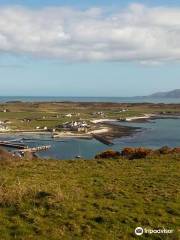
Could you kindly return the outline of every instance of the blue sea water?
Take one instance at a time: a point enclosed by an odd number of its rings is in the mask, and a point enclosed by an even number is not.
[[[146,102],[153,103],[180,103],[180,98],[157,98],[137,97],[44,97],[35,97],[29,96],[24,97],[20,96],[8,96],[2,97],[1,95],[0,100],[0,102],[4,103],[5,102],[13,101],[32,102],[52,102],[50,101],[57,102],[69,101],[72,102],[106,102],[125,103],[138,103],[143,102],[148,103]]]

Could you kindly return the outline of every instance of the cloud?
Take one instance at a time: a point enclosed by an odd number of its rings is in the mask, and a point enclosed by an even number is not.
[[[9,54],[21,55],[44,58],[56,58],[65,61],[137,61],[143,63],[157,64],[162,62],[171,61],[180,61],[180,8],[149,7],[139,4],[130,4],[127,8],[114,12],[108,12],[100,8],[93,8],[82,11],[75,9],[59,7],[50,7],[38,9],[34,9],[17,6],[0,7],[0,54],[8,53]]]

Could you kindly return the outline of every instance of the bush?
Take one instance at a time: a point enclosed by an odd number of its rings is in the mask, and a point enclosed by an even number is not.
[[[150,149],[139,147],[141,148],[134,148],[126,147],[128,148],[124,148],[121,153],[121,155],[130,159],[134,159],[145,158],[149,155],[153,153],[154,152]]]
[[[121,153],[122,156],[129,157],[131,155],[135,153],[135,148],[127,147],[123,149]]]
[[[106,151],[99,154],[94,157],[97,159],[116,159],[121,157],[121,156],[131,160],[132,159],[138,159],[145,158],[149,156],[158,156],[168,154],[180,154],[180,147],[173,148],[167,147],[169,146],[165,146],[155,150],[152,149],[140,147],[139,148],[129,147],[124,148],[121,153],[117,151],[109,150]]]
[[[161,154],[167,154],[172,153],[172,149],[171,148],[167,146],[163,146],[162,148],[158,149],[158,152]]]
[[[177,148],[172,149],[172,153],[176,153],[179,154],[180,152],[180,147],[175,147]]]
[[[96,155],[95,158],[96,159],[116,159],[120,157],[121,156],[120,152],[111,150],[108,150],[106,151]]]

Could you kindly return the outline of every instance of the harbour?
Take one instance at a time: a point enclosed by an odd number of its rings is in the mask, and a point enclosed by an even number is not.
[[[61,159],[73,159],[77,157],[75,156],[80,156],[86,159],[91,159],[98,153],[107,150],[107,149],[120,150],[127,146],[136,147],[140,146],[154,148],[161,147],[166,145],[172,147],[179,146],[180,140],[180,119],[156,119],[146,122],[115,122],[112,124],[117,124],[129,126],[134,127],[140,127],[141,131],[135,131],[133,135],[129,136],[125,136],[120,138],[116,138],[112,140],[113,145],[107,145],[93,138],[89,139],[71,138],[63,138],[54,139],[48,134],[26,134],[24,135],[19,133],[13,134],[1,134],[1,141],[9,141],[13,144],[13,140],[18,140],[19,143],[28,146],[28,148],[32,148],[47,145],[51,145],[51,148],[47,149],[44,151],[39,151],[35,154],[42,158]],[[6,148],[10,151],[16,150],[6,145]],[[16,149],[19,150],[24,150],[22,149]]]

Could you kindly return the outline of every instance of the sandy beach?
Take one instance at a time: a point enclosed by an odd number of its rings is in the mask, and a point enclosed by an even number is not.
[[[97,124],[98,123],[111,122],[115,122],[119,120],[115,119],[93,119],[95,120],[91,120],[91,123]]]
[[[128,122],[136,120],[145,119],[149,119],[156,116],[155,114],[144,114],[144,116],[139,116],[129,117],[124,120],[127,121],[128,121]]]

